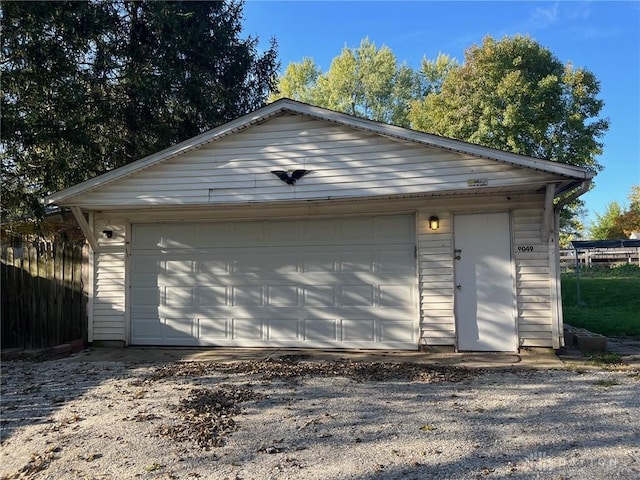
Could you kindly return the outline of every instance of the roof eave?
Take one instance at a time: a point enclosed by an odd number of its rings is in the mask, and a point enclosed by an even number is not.
[[[594,173],[576,166],[506,152],[457,140],[386,124],[306,104],[289,99],[281,99],[275,102],[202,134],[129,164],[45,197],[45,204],[62,204],[66,200],[140,171],[173,157],[259,123],[284,111],[316,118],[389,137],[475,156],[482,157],[522,167],[560,175],[581,182],[592,178]]]
[[[209,143],[255,124],[260,123],[284,110],[285,106],[274,103],[250,113],[216,128],[138,160],[78,184],[45,197],[45,204],[57,204],[69,198],[73,197],[150,167],[158,163]]]

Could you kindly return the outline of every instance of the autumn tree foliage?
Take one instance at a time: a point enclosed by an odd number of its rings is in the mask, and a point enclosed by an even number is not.
[[[357,48],[344,47],[340,54],[333,59],[329,70],[324,74],[311,58],[305,58],[299,63],[291,63],[279,79],[277,90],[270,98],[271,102],[283,97],[290,98],[333,110],[382,122],[395,124],[401,126],[409,126],[408,114],[411,100],[420,95],[422,82],[420,75],[405,64],[400,64],[390,48],[384,45],[379,48],[366,37]]]
[[[334,58],[328,71],[324,74],[309,57],[299,64],[291,64],[279,79],[279,93],[273,99],[285,96],[351,114],[520,154],[581,166],[596,172],[603,168],[597,160],[603,149],[602,139],[610,124],[601,114],[604,103],[599,97],[600,85],[593,73],[568,63],[564,64],[547,49],[528,36],[518,35],[497,40],[488,35],[479,45],[472,45],[466,50],[463,64],[443,53],[433,60],[423,58],[420,69],[415,71],[405,63],[400,64],[387,46],[377,47],[367,38],[356,48],[344,48],[340,55]],[[582,229],[578,219],[582,204],[578,201],[563,211],[563,227],[567,232]]]
[[[603,214],[596,214],[596,220],[589,230],[589,238],[596,240],[619,239],[629,238],[634,233],[640,233],[640,185],[633,185],[628,197],[630,204],[626,207],[622,206],[617,202],[610,202],[607,206]]]

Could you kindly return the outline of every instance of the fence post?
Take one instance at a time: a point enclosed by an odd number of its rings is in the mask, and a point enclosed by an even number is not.
[[[27,282],[28,287],[26,290],[27,295],[28,311],[28,316],[30,348],[35,348],[40,347],[40,335],[38,323],[38,276],[37,250],[31,246],[26,251],[26,258],[28,259]]]
[[[91,274],[92,270],[91,265],[93,255],[88,242],[85,242],[82,247],[81,255],[82,263],[82,275],[81,279],[82,293],[82,308],[81,310],[83,319],[81,332],[83,341],[87,344],[89,341],[89,327],[88,323],[91,316],[89,309],[92,304],[88,297],[93,294],[93,278],[91,278]]]
[[[10,247],[2,247],[2,308],[1,313],[2,317],[2,329],[1,334],[3,339],[9,347],[13,347],[18,346],[14,344],[19,337],[17,335],[18,323],[12,313],[15,312],[15,308],[18,292],[12,287],[15,283],[16,271],[14,267],[14,250]]]
[[[576,277],[577,299],[577,306],[583,306],[583,303],[581,299],[580,275],[580,262],[579,258],[580,254],[580,251],[576,249],[575,251],[576,253],[576,271],[575,269]]]
[[[69,336],[72,329],[72,304],[71,300],[72,276],[73,269],[72,268],[72,252],[70,249],[68,244],[65,244],[63,250],[64,257],[63,268],[64,281],[63,294],[63,311],[64,333],[65,337]]]
[[[72,296],[72,312],[73,316],[72,329],[72,339],[82,339],[82,328],[81,324],[83,323],[82,308],[82,297],[83,293],[82,288],[82,252],[81,247],[72,244],[72,254],[73,262],[72,266],[73,272],[73,284],[71,292]]]
[[[42,347],[46,346],[47,340],[50,336],[50,328],[47,316],[47,301],[46,297],[47,287],[46,277],[47,275],[46,260],[42,254],[42,244],[39,242],[34,245],[36,260],[36,276],[33,280],[36,285],[37,299],[36,297],[37,309],[35,313],[38,327],[38,344]]]
[[[55,284],[55,269],[53,251],[53,244],[47,241],[43,254],[46,255],[46,268],[47,290],[46,294],[47,314],[48,321],[51,325],[50,330],[55,339],[55,344],[59,343],[62,337],[61,333],[59,320],[55,314],[56,310],[55,295],[56,291]]]
[[[24,250],[19,250],[17,256],[14,248],[12,251],[13,260],[12,264],[13,270],[13,284],[15,287],[15,292],[12,296],[12,305],[14,313],[14,320],[16,324],[14,346],[26,348],[26,331],[24,319],[24,281],[23,260]]]

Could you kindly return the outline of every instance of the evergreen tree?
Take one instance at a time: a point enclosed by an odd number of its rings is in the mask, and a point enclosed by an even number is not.
[[[118,0],[111,2],[94,0],[87,2],[29,2],[7,1],[2,3],[2,166],[3,220],[43,214],[39,199],[45,195],[150,154],[224,123],[262,106],[275,83],[278,66],[275,39],[265,53],[257,54],[257,38],[241,38],[242,2],[230,1],[163,2]]]

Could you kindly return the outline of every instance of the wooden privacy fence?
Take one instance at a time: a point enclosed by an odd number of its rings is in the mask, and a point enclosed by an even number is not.
[[[65,244],[39,243],[33,246],[22,248],[2,247],[1,258],[1,348],[18,348],[33,349],[50,347],[80,339],[87,341],[87,295],[86,291],[88,267],[88,246]]]

